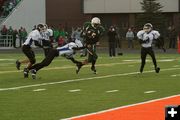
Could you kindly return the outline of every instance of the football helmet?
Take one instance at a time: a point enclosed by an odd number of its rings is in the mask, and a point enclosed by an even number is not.
[[[44,32],[45,31],[45,27],[44,24],[38,24],[37,26],[37,30],[41,32]]]
[[[145,32],[149,32],[153,29],[153,25],[151,23],[147,23],[143,26],[143,30],[145,30]]]
[[[93,19],[92,17],[91,23],[93,27],[96,27],[101,24],[101,22],[99,18],[98,17],[94,17]]]
[[[75,39],[75,44],[79,47],[83,47],[83,45],[81,41],[77,39]]]

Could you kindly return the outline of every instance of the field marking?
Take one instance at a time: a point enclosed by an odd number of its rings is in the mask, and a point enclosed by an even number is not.
[[[15,59],[0,59],[0,61],[15,61]]]
[[[112,63],[102,64],[98,64],[95,66],[108,66],[106,67],[110,66],[117,65],[129,64],[140,63],[140,60],[135,61],[137,60],[133,61],[135,60],[123,60],[121,61],[125,61],[127,62],[118,63],[120,62],[116,63]],[[75,68],[75,66],[64,66],[60,67],[56,67],[44,68],[41,70],[53,70],[66,69]],[[15,70],[11,71],[0,71],[0,74],[13,73],[22,72],[22,70],[18,71],[19,70]],[[90,67],[90,65],[85,65],[87,66],[82,66],[85,67]],[[161,62],[170,62],[168,61],[158,61]],[[145,61],[147,62],[151,61],[149,60]]]
[[[80,89],[76,89],[72,90],[67,90],[70,92],[78,92],[82,90]]]
[[[120,90],[109,90],[111,91],[106,91],[106,93],[110,93],[117,92]]]
[[[170,96],[167,97],[161,98],[156,99],[143,102],[132,104],[119,107],[109,109],[100,111],[87,114],[83,115],[76,116],[68,118],[58,119],[61,120],[70,120],[80,118],[89,116],[94,115],[100,114],[112,111],[117,110],[118,110],[122,109],[136,106],[141,105],[147,104],[160,101],[163,100],[169,99],[177,97],[180,97],[180,94],[176,95]]]
[[[153,93],[157,91],[146,91],[143,93],[148,94]]]
[[[127,64],[140,63],[138,62],[125,62],[121,63],[117,62],[119,63],[113,63],[99,64],[95,65],[98,66],[107,66],[120,65]],[[67,66],[55,67],[46,68],[41,69],[43,70],[55,70],[66,69],[75,68],[75,66],[69,66],[71,65]],[[0,71],[0,74],[11,73],[24,72],[22,70],[18,71],[19,70],[15,70],[11,71]],[[90,67],[90,65],[84,65],[86,66],[82,66],[85,67]]]
[[[32,91],[35,91],[33,92],[45,91],[47,89],[36,89]]]
[[[173,74],[175,75],[171,75],[171,77],[175,77],[180,76],[180,74]]]
[[[0,92],[1,91],[16,90],[25,88],[29,88],[43,86],[58,84],[69,83],[73,82],[86,81],[96,79],[110,78],[112,77],[125,76],[138,74],[142,75],[140,74],[142,73],[136,72],[129,72],[131,73],[126,73],[114,74],[102,76],[93,77],[85,78],[73,79],[67,80],[56,82],[43,83],[39,84],[29,85],[21,86],[6,88],[0,88]],[[166,69],[161,69],[161,73],[163,71],[167,71],[176,70],[180,69],[180,68],[170,68]],[[151,73],[156,71],[152,70],[150,71],[144,71],[142,74],[146,73]],[[157,74],[156,72],[155,74]]]
[[[179,65],[175,65],[172,67],[179,67]]]

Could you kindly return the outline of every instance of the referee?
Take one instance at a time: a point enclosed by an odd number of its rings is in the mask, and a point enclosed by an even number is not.
[[[151,23],[146,23],[143,28],[143,30],[140,30],[137,34],[137,36],[141,45],[141,62],[140,73],[142,73],[146,62],[146,57],[148,53],[151,57],[154,65],[155,72],[158,73],[159,73],[160,69],[161,68],[157,67],[157,64],[154,52],[152,48],[153,39],[154,40],[155,40],[159,38],[160,37],[160,33],[158,31],[154,30],[153,31],[153,27]]]

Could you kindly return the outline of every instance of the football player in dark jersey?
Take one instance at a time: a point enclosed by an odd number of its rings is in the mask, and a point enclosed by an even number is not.
[[[76,72],[78,73],[83,64],[84,65],[89,63],[93,64],[91,65],[91,69],[95,75],[96,73],[96,69],[95,65],[98,58],[97,54],[96,53],[96,46],[99,45],[99,40],[102,35],[104,31],[104,29],[101,25],[101,22],[99,18],[97,17],[93,17],[95,18],[92,18],[91,22],[86,22],[83,27],[82,33],[81,34],[84,39],[86,47],[87,47],[88,56],[88,60],[86,60],[81,64],[77,64],[77,70]]]

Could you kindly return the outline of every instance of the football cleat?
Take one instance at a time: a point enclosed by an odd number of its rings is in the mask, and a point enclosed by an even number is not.
[[[157,68],[155,68],[156,73],[159,73],[160,69],[158,66]]]
[[[24,74],[24,78],[28,78],[28,76],[29,70],[26,68],[25,67],[23,72]]]
[[[16,62],[16,67],[19,71],[20,70],[20,66],[21,64],[18,59]]]
[[[91,69],[95,75],[96,73],[97,75],[97,72],[94,65],[93,67],[92,65]]]
[[[36,79],[36,72],[38,72],[34,69],[32,69],[31,72],[32,78],[35,79]]]
[[[76,74],[78,74],[82,66],[83,66],[81,62],[80,62],[76,64]]]

